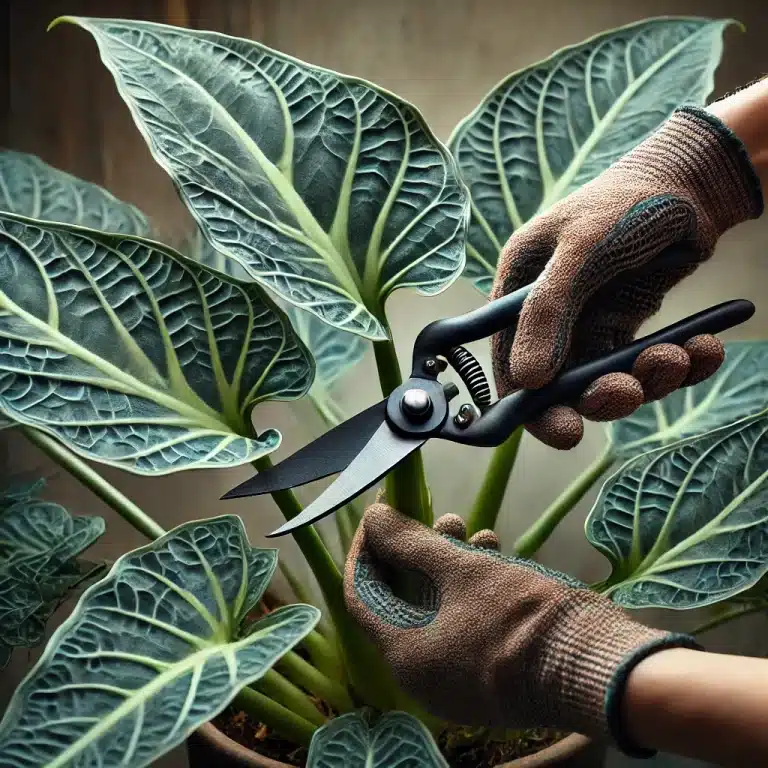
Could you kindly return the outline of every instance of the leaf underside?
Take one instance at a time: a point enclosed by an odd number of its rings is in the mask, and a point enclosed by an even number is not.
[[[20,489],[11,490],[0,497],[0,657],[10,652],[13,647],[34,647],[43,640],[46,623],[63,598],[87,577],[91,568],[78,561],[77,557],[104,533],[105,527],[103,519],[98,517],[72,517],[62,506],[37,499],[40,484]]]
[[[472,215],[468,234],[466,274],[482,292],[490,292],[499,252],[511,234],[531,218],[592,179],[655,130],[682,103],[703,104],[713,88],[713,75],[722,54],[722,34],[731,21],[694,18],[655,18],[620,27],[559,51],[549,58],[510,75],[494,88],[476,109],[458,125],[448,142],[472,197]]]
[[[607,481],[588,519],[586,529],[588,540],[610,560],[614,570],[609,582],[609,596],[626,607],[693,608],[724,600],[754,585],[768,569],[768,410],[739,422],[632,459]]]
[[[382,716],[372,728],[362,713],[353,713],[334,719],[315,733],[310,748],[307,764],[307,768],[391,768],[449,768],[429,732],[415,717],[402,712],[390,712]]]
[[[66,18],[92,33],[124,99],[158,163],[170,174],[204,234],[219,251],[237,260],[252,276],[287,301],[340,328],[375,340],[388,338],[382,320],[384,299],[396,288],[410,286],[430,295],[447,287],[462,272],[469,200],[449,151],[435,138],[414,106],[367,82],[309,65],[248,40],[145,22],[86,18]]]
[[[275,430],[266,430],[254,438],[249,415],[255,404],[267,399],[292,399],[302,396],[312,383],[313,367],[309,354],[294,333],[289,322],[256,284],[243,284],[209,270],[159,244],[146,240],[0,214],[0,410],[9,419],[47,431],[82,456],[141,474],[160,474],[177,470],[241,464],[275,450],[281,438]]]
[[[730,424],[768,408],[768,342],[760,341],[730,342],[725,345],[725,361],[715,375],[693,387],[676,391],[660,401],[644,405],[629,417],[610,424],[608,430],[613,450],[618,457],[625,458]]]
[[[320,613],[312,606],[294,605],[279,609],[253,625],[247,637],[239,636],[239,624],[264,593],[277,563],[277,551],[251,548],[241,520],[233,515],[184,524],[151,544],[119,558],[107,577],[87,590],[72,616],[55,632],[41,659],[17,690],[0,725],[0,753],[7,768],[29,768],[146,766],[184,740],[192,731],[224,709],[243,686],[259,678],[315,625]]]

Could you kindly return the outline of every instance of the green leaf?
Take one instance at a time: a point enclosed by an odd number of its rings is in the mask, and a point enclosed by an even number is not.
[[[389,712],[381,717],[371,729],[364,714],[353,713],[336,718],[316,731],[310,746],[307,768],[392,768],[449,768],[429,732],[419,720],[404,712]]]
[[[274,663],[312,629],[320,616],[317,608],[299,604],[278,609],[254,625],[247,637],[239,634],[240,623],[264,593],[277,565],[277,550],[251,548],[239,516],[223,516],[206,521],[186,523],[152,543],[119,558],[106,578],[87,589],[71,617],[55,632],[42,657],[17,690],[0,725],[0,753],[7,768],[57,768],[61,766],[144,767],[184,740],[191,732],[223,710],[243,686],[262,677]]]
[[[472,217],[468,234],[466,275],[485,293],[489,292],[494,277],[498,255],[508,237],[524,223],[593,178],[654,131],[682,103],[702,104],[713,89],[713,75],[722,54],[722,33],[733,21],[692,18],[654,18],[624,26],[562,49],[545,60],[514,73],[495,86],[477,108],[458,125],[448,142],[472,196]]]
[[[293,304],[342,329],[373,339],[386,339],[382,308],[388,295],[398,287],[416,287],[428,296],[446,288],[464,270],[464,238],[468,217],[468,197],[451,156],[412,105],[369,82],[310,65],[251,41],[215,33],[178,28],[146,22],[66,17],[94,35],[102,57],[158,163],[170,174],[205,235],[219,251],[239,261],[254,278]]]
[[[137,208],[118,199],[101,187],[85,181],[52,167],[33,155],[3,149],[0,153],[0,210],[32,218],[73,224],[109,232],[125,234],[146,235],[150,232],[150,225],[146,218]]]
[[[186,248],[179,249],[185,254],[213,270],[223,273],[240,281],[249,282],[253,280],[240,263],[214,248],[198,229]]]
[[[626,458],[728,425],[768,408],[768,342],[760,341],[732,342],[725,345],[726,354],[724,363],[714,376],[696,386],[676,391],[660,401],[644,405],[629,417],[612,423],[607,426],[613,450],[617,457]]]
[[[211,271],[152,241],[0,214],[0,409],[7,417],[50,433],[82,456],[141,474],[159,474],[193,468],[239,465],[269,453],[279,445],[280,433],[269,428],[254,437],[249,416],[255,404],[268,399],[295,399],[308,391],[314,370],[308,352],[294,334],[288,320],[255,283],[244,284]]]
[[[755,584],[768,569],[768,410],[732,425],[639,456],[629,461],[605,484],[585,526],[588,540],[610,560],[614,571],[607,583],[609,595],[617,602],[628,607],[658,607],[688,609],[727,599]]]
[[[104,533],[105,521],[99,517],[73,517],[61,506],[34,498],[40,487],[25,488],[21,493],[4,493],[0,507],[0,647],[34,647],[43,640],[46,623],[62,599],[92,571],[92,567],[83,568],[76,558]],[[17,500],[6,503],[16,495]]]

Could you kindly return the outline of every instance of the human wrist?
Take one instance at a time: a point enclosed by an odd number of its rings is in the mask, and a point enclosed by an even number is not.
[[[709,105],[706,110],[714,115],[726,125],[743,143],[759,178],[764,196],[768,195],[768,77],[765,77]]]

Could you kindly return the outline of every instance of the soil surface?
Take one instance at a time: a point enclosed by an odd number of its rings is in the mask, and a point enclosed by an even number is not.
[[[516,758],[536,753],[567,735],[544,730],[532,730],[509,733],[506,741],[500,741],[482,737],[472,731],[456,729],[442,734],[438,743],[451,768],[492,768]],[[226,735],[246,747],[264,756],[300,768],[304,768],[308,754],[306,749],[298,747],[271,734],[266,726],[252,719],[245,713],[229,707],[213,720],[214,725]]]

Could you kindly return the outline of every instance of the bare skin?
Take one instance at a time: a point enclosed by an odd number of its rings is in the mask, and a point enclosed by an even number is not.
[[[625,727],[635,742],[649,748],[714,763],[729,768],[768,765],[768,660],[674,648],[653,654],[636,666],[630,674],[623,700]]]

